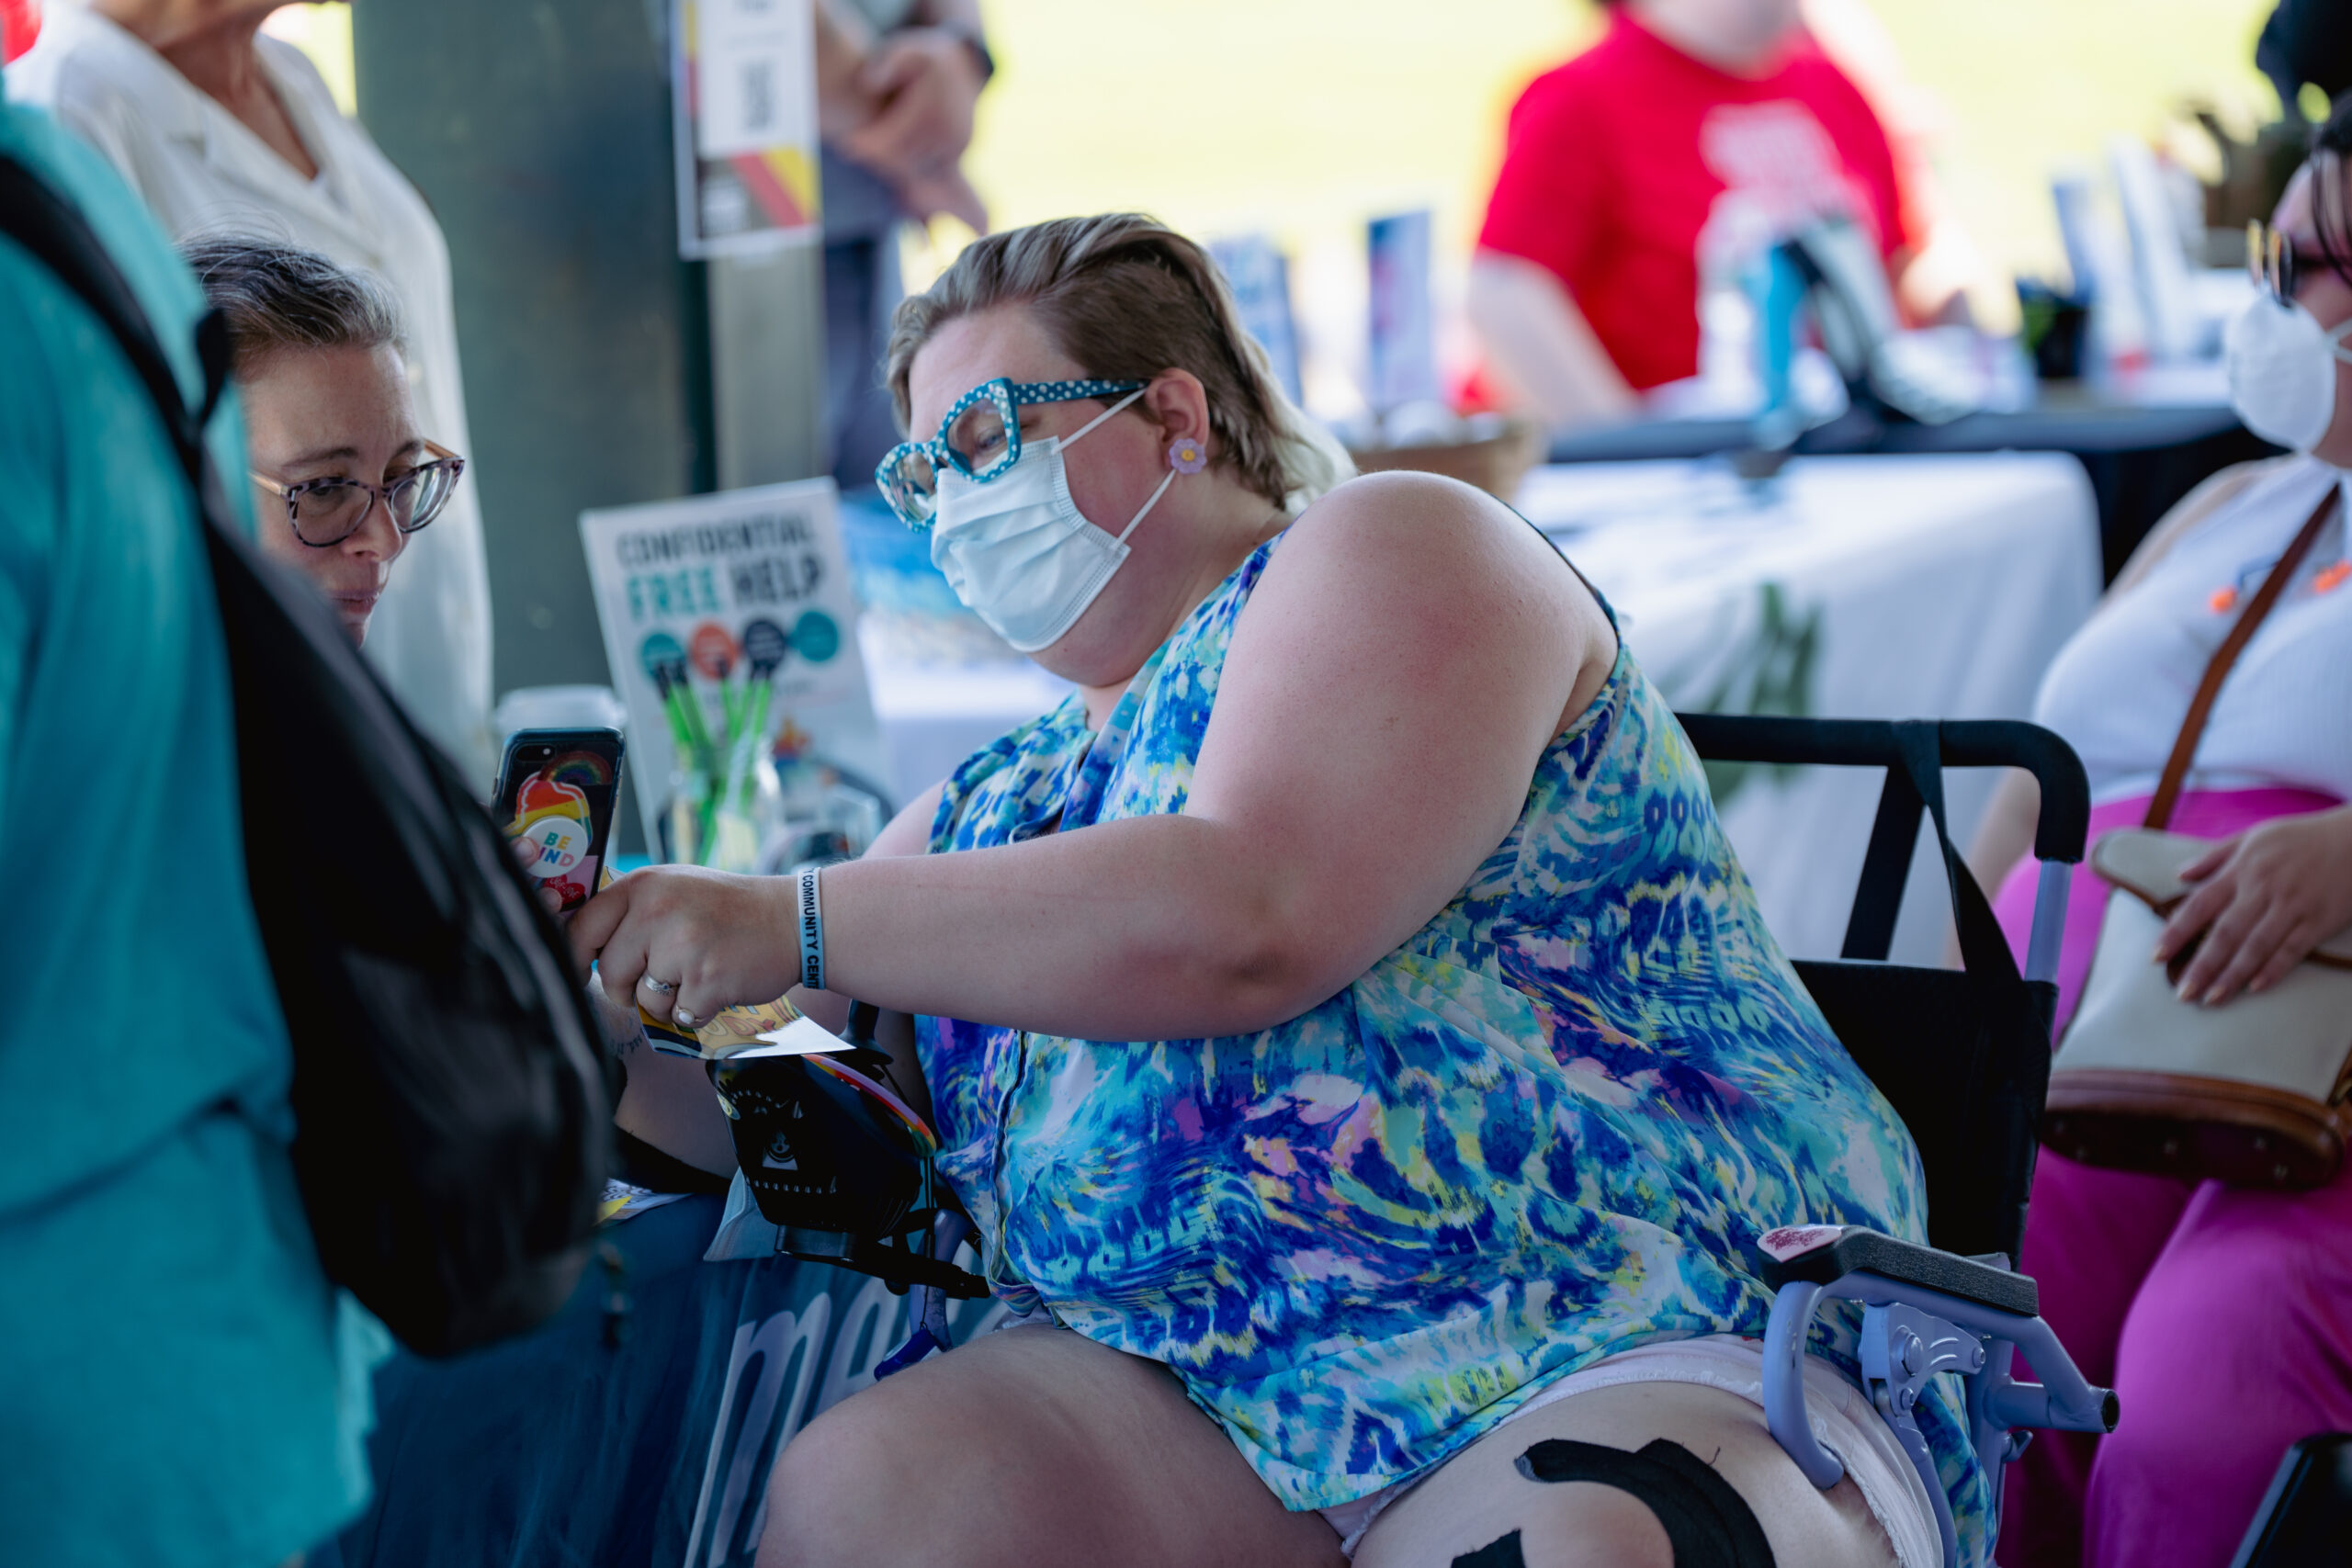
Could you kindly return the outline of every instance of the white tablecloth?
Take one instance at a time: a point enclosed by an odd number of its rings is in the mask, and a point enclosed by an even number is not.
[[[1802,458],[1761,489],[1703,462],[1587,465],[1536,469],[1520,496],[1521,510],[1555,539],[1618,611],[1629,647],[1677,708],[1871,717],[2024,717],[2047,661],[2089,610],[2100,588],[2094,500],[2079,465],[2064,454]],[[1755,768],[1728,782],[1718,804],[1781,942],[1796,955],[1834,955],[1841,942],[1881,781],[1877,773],[1820,769],[1783,775]],[[933,784],[971,750],[1058,701],[1067,687],[1025,662],[950,668],[894,660],[888,647],[868,646],[876,706],[902,799]],[[1943,882],[1923,846],[1896,932],[1896,957],[1938,962],[1947,927]],[[1956,773],[1949,792],[1955,830],[1964,844],[1994,781]]]

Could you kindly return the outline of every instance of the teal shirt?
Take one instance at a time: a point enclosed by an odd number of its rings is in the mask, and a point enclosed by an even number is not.
[[[193,501],[147,396],[107,330],[45,267],[0,240],[0,943],[12,997],[0,1017],[0,1562],[274,1565],[327,1535],[365,1496],[357,1441],[366,1400],[339,1349],[337,1299],[319,1266],[288,1164],[289,1048],[245,885],[225,648]],[[0,105],[0,152],[26,165],[81,209],[144,305],[193,401],[199,381],[189,336],[202,297],[159,229],[112,169],[40,114]],[[243,427],[231,407],[209,433],[221,473],[243,474]]]

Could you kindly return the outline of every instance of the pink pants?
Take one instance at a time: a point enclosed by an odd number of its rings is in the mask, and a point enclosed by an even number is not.
[[[2352,1171],[2318,1191],[2274,1194],[2087,1168],[2044,1150],[2032,1191],[2021,1267],[2039,1280],[2043,1314],[2090,1382],[2117,1388],[2122,1422],[2109,1437],[2041,1432],[2008,1476],[1999,1561],[2008,1568],[2228,1567],[2286,1448],[2302,1436],[2352,1428]],[[2338,803],[2304,791],[2262,790],[2185,795],[2172,822],[2173,830],[2220,839],[2271,817],[2327,808]],[[2071,890],[2060,975],[2059,1024],[2071,1016],[2090,961],[2109,890],[2088,869],[2077,869]],[[2029,859],[2004,884],[1995,908],[2022,963],[2034,891],[2034,863]],[[2094,808],[2090,836],[2141,822],[2147,801],[2139,798]]]

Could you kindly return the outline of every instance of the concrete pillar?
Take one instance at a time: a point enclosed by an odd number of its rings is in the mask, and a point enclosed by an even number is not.
[[[418,185],[442,221],[451,252],[474,461],[488,536],[498,688],[608,678],[576,530],[579,511],[824,472],[821,253],[814,246],[707,265],[684,263],[677,253],[665,0],[355,0],[354,39],[360,116],[385,151]]]
[[[821,250],[811,244],[758,258],[688,264],[678,255],[665,0],[355,0],[354,49],[360,118],[435,208],[451,252],[473,466],[481,498],[492,591],[495,688],[610,680],[577,532],[580,511],[805,477],[825,471]],[[619,815],[624,852],[641,847],[638,814],[625,805]]]
[[[732,489],[810,477],[829,471],[823,376],[822,251],[811,243],[758,256],[719,258],[707,264],[709,337],[716,434],[715,460],[718,488]]]

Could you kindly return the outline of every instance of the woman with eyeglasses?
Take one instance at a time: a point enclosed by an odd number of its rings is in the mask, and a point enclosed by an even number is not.
[[[2152,1563],[2217,1568],[2231,1562],[2289,1444],[2352,1423],[2352,1168],[2316,1191],[2257,1190],[2094,1168],[2053,1145],[2041,1153],[2021,1260],[2039,1283],[2042,1312],[2088,1379],[2118,1390],[2124,1420],[2111,1436],[2041,1433],[2014,1471],[2001,1561],[2010,1568]],[[2209,660],[2288,549],[2352,471],[2352,109],[2339,109],[2250,250],[2258,290],[2227,334],[2232,400],[2248,428],[2292,455],[2223,471],[2179,503],[2143,543],[2093,616],[2053,659],[2034,716],[2066,738],[2084,761],[2093,791],[2092,836],[2141,825]],[[2171,915],[2149,963],[2177,962],[2180,1000],[2213,1009],[2277,984],[2326,940],[2352,926],[2352,552],[2339,500],[2219,690],[2168,828],[2219,842],[2189,873],[2195,888]],[[2021,958],[2027,944],[2037,874],[2027,857],[2039,800],[2030,774],[2004,783],[1970,857]],[[2109,887],[2086,867],[2075,872],[2060,965],[2059,1028],[2072,1017],[2099,940]]]
[[[601,1313],[605,1287],[592,1280],[549,1325],[471,1357],[432,1362],[400,1349],[376,1373],[375,1495],[366,1514],[311,1560],[334,1564],[484,1559],[506,1514],[558,1472],[575,1483],[582,1466],[611,1464],[612,1491],[537,1518],[534,1540],[590,1555],[657,1515],[677,1483],[672,1466],[700,1475],[701,1452],[678,1458],[656,1438],[615,1459],[605,1446],[638,1416],[584,1424],[544,1421],[549,1400],[589,1405],[611,1390],[633,1413],[673,1393],[667,1380],[718,1332],[721,1364],[736,1312],[797,1302],[791,1265],[718,1270],[697,1266],[734,1161],[724,1121],[699,1065],[639,1048],[633,1012],[603,1021],[622,1055],[623,1089],[615,1111],[615,1173],[642,1195],[700,1195],[696,1206],[662,1213],[609,1243],[628,1259],[647,1346],[630,1359],[598,1356],[547,1371],[572,1352],[581,1323]],[[266,553],[314,583],[359,644],[409,536],[433,522],[451,495],[464,461],[421,432],[411,400],[397,314],[381,287],[312,253],[249,239],[215,237],[182,248],[211,303],[224,312],[244,417],[260,541]],[[717,1385],[643,1420],[718,1419]],[[451,1438],[450,1413],[474,1439]]]
[[[469,439],[449,250],[429,205],[356,120],[344,114],[316,66],[297,48],[261,30],[279,0],[83,0],[47,6],[34,46],[9,67],[5,87],[11,100],[44,108],[113,164],[177,243],[220,233],[270,236],[377,278],[399,308],[413,398],[427,434],[463,451]],[[401,592],[380,608],[367,657],[412,718],[471,776],[488,780],[493,769],[491,597],[476,484],[469,481],[446,502],[438,527],[413,542]],[[411,47],[407,68],[430,73],[434,65]]]
[[[225,317],[246,423],[260,543],[265,552],[310,579],[333,604],[356,646],[361,643],[409,536],[433,522],[455,491],[465,459],[427,439],[417,427],[395,307],[380,285],[311,252],[249,239],[219,237],[181,247],[210,301]]]
[[[1924,1235],[1924,1186],[1911,1138],[1838,1043],[1765,928],[1687,741],[1592,592],[1539,534],[1482,492],[1423,474],[1352,479],[1278,390],[1207,255],[1148,219],[1118,215],[1046,223],[981,239],[897,316],[887,378],[911,439],[885,460],[882,489],[978,615],[1079,690],[1063,706],[984,748],[901,815],[865,859],[782,880],[657,867],[617,882],[574,918],[575,946],[615,995],[690,1019],[799,983],[812,1015],[858,998],[899,1015],[882,1042],[924,1082],[944,1175],[976,1224],[988,1280],[1022,1325],[921,1361],[831,1408],[786,1448],[767,1490],[763,1563],[1366,1564],[1668,1563],[1668,1512],[1731,1560],[1857,1565],[1933,1561],[1935,1503],[1854,1382],[1815,1357],[1816,1402],[1851,1472],[1820,1493],[1770,1438],[1762,1412],[1760,1234],[1800,1219]],[[1982,1513],[1985,1490],[1958,1412],[1934,1394],[1923,1422],[1963,1519]],[[1547,1484],[1557,1454],[1575,1454],[1601,1485]],[[1819,1348],[1852,1359],[1852,1325],[1841,1320]]]

